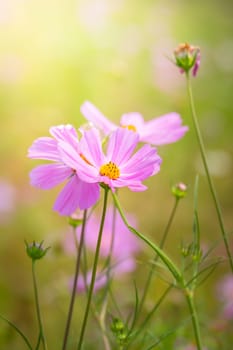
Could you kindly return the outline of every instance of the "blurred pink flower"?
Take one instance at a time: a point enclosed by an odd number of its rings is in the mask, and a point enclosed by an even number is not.
[[[133,191],[144,191],[147,187],[141,183],[142,181],[160,171],[161,158],[157,154],[157,150],[149,145],[143,145],[133,156],[132,154],[138,143],[139,139],[138,134],[123,128],[118,128],[110,135],[106,155],[103,153],[100,135],[97,129],[93,128],[83,132],[83,136],[80,141],[80,149],[83,150],[84,157],[77,157],[77,153],[70,143],[64,142],[59,142],[59,149],[61,158],[66,165],[77,171],[79,176],[83,181],[91,183],[104,183],[112,189],[126,187]]]
[[[183,347],[182,346],[182,350],[197,350],[197,346],[191,343],[188,344]],[[208,350],[208,348],[204,347],[203,350]]]
[[[8,223],[10,219],[11,221],[11,216],[17,207],[16,200],[17,192],[15,187],[7,180],[3,178],[0,178],[0,191],[1,195],[0,206],[0,223],[3,224]]]
[[[136,268],[135,255],[140,249],[140,243],[137,238],[127,229],[118,212],[114,214],[113,207],[110,206],[107,210],[101,245],[100,250],[100,256],[103,258],[107,258],[111,251],[111,258],[110,274],[111,276],[115,275],[117,277],[128,272],[132,271]],[[87,221],[85,233],[85,245],[89,251],[95,252],[99,229],[100,219],[94,214],[92,214]],[[64,243],[64,248],[67,253],[75,255],[76,249],[73,237],[70,231],[66,236]],[[97,280],[95,283],[95,292],[106,284],[107,279],[106,275],[108,271],[104,270],[97,273]],[[85,281],[82,275],[78,280],[77,291],[85,291]],[[135,227],[137,223],[135,218],[131,215],[127,215],[127,218],[131,225]],[[78,241],[80,240],[81,226],[78,226],[76,232]],[[90,284],[91,272],[87,271],[87,284]],[[113,222],[115,214],[115,225]],[[112,234],[114,226],[114,235]]]
[[[223,306],[222,313],[224,318],[228,320],[232,320],[233,318],[233,276],[231,275],[226,275],[220,282],[217,287],[217,293],[218,297],[223,304]]]
[[[182,349],[185,350],[197,350],[196,346],[192,345],[193,344],[189,344],[187,345]]]
[[[135,112],[123,114],[120,121],[120,126],[124,128],[135,131],[139,136],[139,141],[155,145],[160,145],[172,143],[177,141],[184,136],[188,129],[188,126],[182,126],[182,120],[179,114],[173,112],[151,120],[146,122],[144,120],[141,114]],[[87,120],[93,123],[97,127],[101,129],[108,136],[112,131],[116,130],[118,126],[105,117],[93,104],[87,101],[81,106],[81,111]]]
[[[12,184],[8,182],[8,181],[2,178],[0,178],[0,191],[1,195],[0,206],[0,214],[6,214],[13,211],[15,208],[16,195],[16,191]]]
[[[91,281],[92,275],[92,271],[88,271],[86,275],[86,279],[85,281],[84,275],[79,275],[77,284],[76,291],[78,293],[82,293],[86,292],[87,287],[89,287]],[[107,281],[107,276],[106,271],[103,272],[97,271],[94,287],[94,293],[95,293],[106,285]],[[70,289],[72,289],[73,285],[73,281],[71,278],[69,285]]]
[[[78,169],[74,170],[68,163],[61,158],[59,150],[59,146],[60,142],[67,143],[71,148],[76,157],[80,157],[79,145],[76,130],[70,125],[61,125],[50,128],[50,134],[54,137],[42,137],[35,140],[29,149],[28,153],[28,157],[34,159],[40,159],[52,161],[55,163],[42,165],[38,166],[32,170],[30,174],[31,184],[34,186],[45,190],[50,189],[63,182],[67,181],[66,185],[60,193],[54,205],[54,210],[58,211],[61,215],[71,215],[77,208],[86,209],[95,204],[99,197],[99,185],[96,183],[86,183],[81,180],[78,175]]]

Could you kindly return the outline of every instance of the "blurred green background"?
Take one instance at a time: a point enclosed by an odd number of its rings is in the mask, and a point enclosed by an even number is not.
[[[73,273],[73,258],[63,255],[62,242],[68,229],[67,220],[51,210],[59,189],[46,192],[30,187],[28,172],[40,162],[27,159],[27,150],[35,138],[48,135],[49,126],[70,123],[77,127],[86,122],[80,112],[80,105],[88,99],[113,121],[118,121],[124,112],[138,111],[147,119],[173,111],[180,113],[185,123],[191,128],[184,138],[175,144],[160,147],[159,152],[163,159],[161,173],[146,182],[150,189],[143,193],[132,193],[126,189],[121,190],[120,199],[125,209],[137,215],[141,230],[158,242],[165,226],[174,201],[170,193],[170,186],[181,180],[189,185],[189,195],[180,204],[166,248],[167,252],[179,262],[179,248],[182,240],[188,243],[192,240],[193,190],[196,173],[200,173],[199,201],[198,205],[203,246],[208,246],[219,240],[214,256],[224,255],[220,232],[214,208],[200,163],[198,147],[192,125],[184,78],[168,58],[172,56],[173,49],[181,42],[188,42],[201,48],[202,61],[198,76],[192,80],[198,115],[209,157],[210,167],[217,189],[227,230],[232,231],[233,192],[232,187],[232,157],[233,107],[232,102],[233,80],[233,3],[226,1],[203,1],[101,0],[0,0],[0,112],[1,128],[0,149],[1,161],[0,186],[0,314],[13,321],[35,341],[36,323],[33,299],[30,262],[25,253],[24,241],[41,240],[52,247],[46,258],[38,264],[42,309],[45,315],[45,324],[51,349],[59,349],[68,305],[67,277]],[[208,318],[217,317],[220,308],[217,304],[215,286],[221,276],[230,270],[225,262],[201,289],[199,301],[204,315]],[[0,321],[0,350],[25,349],[22,341],[4,322]],[[138,270],[134,276],[139,284],[143,282],[145,266],[142,261],[151,258],[151,252],[144,246]],[[119,303],[123,305],[133,292],[132,281],[119,290]],[[150,304],[159,291],[151,289]],[[79,324],[79,305],[75,320]],[[76,336],[77,328],[73,327],[72,334]]]

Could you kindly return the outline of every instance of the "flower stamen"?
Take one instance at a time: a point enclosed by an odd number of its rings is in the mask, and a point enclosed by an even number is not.
[[[127,125],[121,125],[121,127],[126,128],[129,130],[136,132],[137,132],[137,130],[135,126],[131,124]]]
[[[88,164],[92,166],[94,165],[90,162],[88,160],[82,153],[80,153],[80,157]]]
[[[109,177],[110,179],[115,180],[120,177],[120,171],[116,164],[110,161],[109,163],[105,164],[100,167],[100,175]]]

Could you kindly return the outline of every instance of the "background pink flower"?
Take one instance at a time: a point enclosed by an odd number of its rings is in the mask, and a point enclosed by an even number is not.
[[[232,320],[233,318],[233,276],[231,275],[227,275],[223,277],[223,278],[220,282],[217,287],[217,294],[219,299],[222,303],[222,316],[228,320]]]
[[[137,238],[127,229],[118,212],[114,214],[114,209],[110,206],[107,210],[103,233],[100,251],[100,255],[104,260],[109,256],[110,252],[112,254],[110,271],[111,277],[113,274],[117,277],[125,273],[133,271],[136,267],[135,256],[140,250],[140,243]],[[87,221],[85,233],[85,245],[89,251],[95,252],[99,231],[100,219],[96,214],[92,214]],[[64,248],[67,253],[75,255],[76,249],[73,236],[70,231],[66,236],[64,243]],[[96,291],[106,284],[106,270],[97,273],[97,281],[95,285],[95,289]],[[77,289],[80,290],[85,290],[85,285],[83,276],[79,278]],[[127,218],[131,225],[135,227],[137,223],[135,217],[131,215],[127,215]],[[77,239],[80,240],[81,226],[76,229]],[[91,272],[87,271],[87,281],[89,284],[91,277]],[[115,220],[115,225],[113,225],[113,220]],[[114,228],[114,236],[113,233],[113,226]],[[112,246],[112,252],[111,249],[111,244]]]
[[[107,135],[108,135],[119,126],[132,130],[138,133],[140,141],[151,144],[156,145],[162,145],[172,143],[177,141],[184,136],[184,134],[188,131],[188,127],[182,125],[182,120],[179,114],[174,112],[170,113],[164,115],[153,119],[149,121],[145,121],[140,113],[135,112],[123,114],[120,120],[120,126],[113,123],[107,118],[90,102],[86,100],[81,107],[81,111],[87,120],[93,123],[97,127],[101,129]]]

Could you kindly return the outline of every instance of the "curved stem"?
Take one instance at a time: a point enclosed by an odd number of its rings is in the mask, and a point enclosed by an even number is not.
[[[112,193],[113,199],[116,206],[121,216],[123,221],[129,230],[136,235],[152,248],[153,250],[160,258],[170,271],[177,283],[181,284],[183,286],[184,284],[183,277],[178,268],[171,260],[158,246],[153,243],[146,237],[141,233],[135,229],[131,226],[129,224],[123,212],[117,197],[114,193]]]
[[[186,283],[181,273],[174,263],[171,260],[164,252],[141,233],[129,225],[120,205],[117,196],[113,193],[112,193],[115,204],[124,222],[130,231],[135,234],[151,247],[160,258],[170,271],[176,281],[184,291],[189,308],[191,314],[194,332],[195,337],[198,350],[202,350],[201,340],[199,326],[198,318],[193,299],[193,291],[188,289],[187,287],[185,288]]]
[[[151,281],[154,271],[156,265],[155,264],[157,261],[159,256],[156,254],[153,260],[153,262],[147,278],[145,286],[142,297],[140,303],[138,312],[139,314],[141,310],[145,301],[148,291]],[[163,233],[163,235],[160,243],[159,246],[160,249],[163,249],[169,231],[176,212],[179,200],[176,196],[174,205],[173,207],[168,221]]]
[[[204,145],[202,137],[199,126],[198,119],[196,114],[194,102],[189,74],[187,72],[186,76],[187,80],[187,86],[188,94],[190,102],[191,111],[193,122],[194,127],[200,150],[201,156],[210,190],[214,203],[216,210],[221,232],[225,247],[227,255],[229,259],[230,266],[233,273],[233,261],[230,250],[229,245],[227,234],[225,230],[223,219],[220,206],[212,179],[209,170],[207,162],[206,154]]]
[[[85,331],[88,317],[92,298],[94,287],[97,268],[98,261],[101,242],[104,224],[107,206],[107,201],[109,188],[105,188],[104,197],[104,201],[102,215],[99,232],[96,249],[93,266],[92,275],[91,281],[88,293],[88,298],[86,308],[82,325],[81,332],[79,340],[77,349],[80,350],[82,346]]]
[[[195,337],[197,348],[197,350],[202,350],[202,344],[200,332],[199,323],[198,317],[194,302],[194,298],[193,291],[189,289],[187,289],[185,290],[186,294],[186,298],[189,308],[190,314],[192,319],[192,323]]]
[[[79,246],[77,250],[77,257],[76,261],[75,274],[74,278],[72,291],[69,309],[66,324],[65,332],[63,342],[62,350],[65,350],[67,345],[68,338],[70,327],[73,312],[75,299],[76,293],[77,284],[80,267],[81,255],[82,250],[84,241],[84,237],[85,229],[87,214],[87,210],[84,210],[83,217],[82,228]]]
[[[40,311],[39,300],[37,284],[36,280],[35,267],[35,262],[37,261],[32,259],[32,269],[33,285],[35,298],[36,310],[38,322],[39,328],[39,338],[41,338],[44,350],[47,350],[47,346],[46,341],[44,334],[42,321]]]

